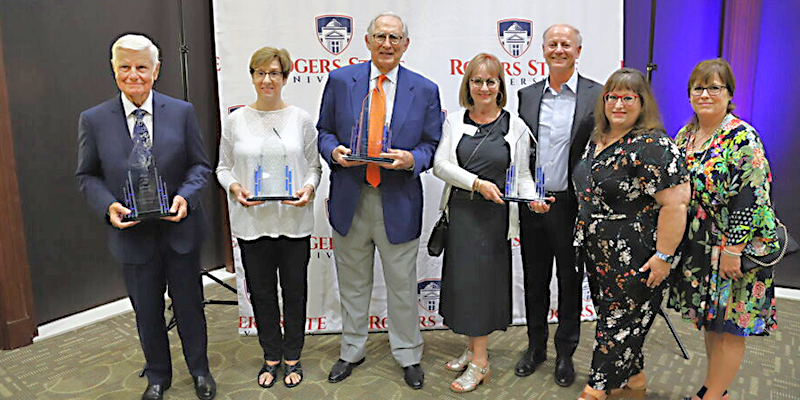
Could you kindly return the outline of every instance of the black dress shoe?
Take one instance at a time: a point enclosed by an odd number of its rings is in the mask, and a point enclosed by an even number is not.
[[[148,384],[146,389],[141,398],[143,400],[162,400],[164,392],[170,387],[170,382],[165,384]]]
[[[530,349],[528,349],[525,353],[520,359],[517,363],[515,369],[515,375],[519,377],[525,377],[531,375],[539,365],[546,361],[546,355],[542,355]]]
[[[363,358],[356,362],[348,362],[340,359],[335,363],[330,372],[328,379],[329,383],[337,383],[347,378],[351,373],[353,368],[361,364],[366,360]]]
[[[413,389],[420,389],[423,387],[424,377],[424,373],[419,363],[404,367],[404,378],[407,385]]]
[[[212,376],[210,374],[206,376],[201,376],[193,377],[195,389],[196,394],[199,399],[204,400],[211,400],[215,398],[216,394],[216,384]]]
[[[563,387],[567,387],[571,385],[575,380],[575,373],[572,359],[571,355],[567,357],[557,357],[556,364],[554,376],[554,380],[556,384]]]

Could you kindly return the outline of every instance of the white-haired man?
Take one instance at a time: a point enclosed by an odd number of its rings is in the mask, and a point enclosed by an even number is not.
[[[77,182],[89,205],[101,219],[109,223],[109,250],[121,264],[126,288],[135,312],[140,341],[145,356],[148,385],[142,396],[142,400],[159,400],[171,385],[172,371],[168,338],[164,318],[164,293],[168,284],[186,362],[193,377],[197,396],[203,400],[213,400],[217,388],[208,366],[206,322],[203,309],[199,248],[206,231],[200,193],[208,180],[211,170],[193,106],[152,90],[160,69],[157,47],[146,36],[129,34],[121,37],[113,44],[111,61],[119,94],[107,101],[82,112],[79,120]],[[123,217],[132,212],[121,203],[130,165],[129,160],[134,147],[145,165],[155,165],[166,186],[170,209],[174,216],[144,221],[123,221]]]

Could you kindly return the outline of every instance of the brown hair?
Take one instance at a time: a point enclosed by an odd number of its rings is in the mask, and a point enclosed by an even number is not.
[[[630,90],[637,94],[641,103],[641,111],[632,129],[633,132],[642,133],[654,130],[664,131],[662,120],[650,86],[641,72],[635,69],[629,68],[621,68],[613,73],[608,79],[604,87],[603,95],[596,102],[594,113],[595,123],[595,129],[592,134],[593,138],[597,139],[599,135],[607,134],[610,130],[609,122],[605,114],[605,103],[604,94],[616,90]]]
[[[474,101],[470,94],[469,87],[472,74],[482,65],[486,65],[490,73],[496,73],[499,80],[499,89],[497,97],[497,104],[501,109],[506,105],[507,97],[504,70],[502,64],[496,56],[486,53],[480,53],[468,62],[461,84],[459,92],[459,105],[470,110],[474,107]]]
[[[701,83],[706,84],[716,76],[718,76],[725,86],[731,98],[733,97],[735,88],[735,78],[731,66],[725,59],[718,58],[701,61],[695,66],[689,78],[687,86],[687,95],[691,98],[692,87],[697,83]],[[727,113],[732,113],[736,106],[730,100],[727,106]],[[690,124],[696,126],[698,122],[696,113],[693,114]]]
[[[292,62],[289,54],[286,49],[279,49],[272,47],[262,47],[254,52],[250,59],[249,68],[250,74],[252,75],[257,67],[267,62],[271,62],[274,58],[278,60],[284,78],[288,78],[289,75],[292,69]]]

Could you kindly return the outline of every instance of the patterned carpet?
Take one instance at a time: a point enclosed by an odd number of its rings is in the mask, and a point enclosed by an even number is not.
[[[255,376],[261,365],[261,351],[255,337],[239,337],[236,332],[237,309],[233,306],[214,305],[207,308],[211,368],[219,387],[218,399],[314,399],[391,400],[408,399],[505,399],[568,400],[575,399],[586,382],[591,355],[591,339],[594,323],[583,323],[581,344],[575,356],[578,378],[571,388],[561,388],[553,383],[554,349],[550,349],[547,362],[528,378],[517,378],[512,370],[526,343],[525,327],[513,327],[490,336],[490,356],[493,374],[492,381],[472,393],[461,395],[451,392],[447,386],[457,375],[444,369],[443,364],[463,349],[466,340],[448,331],[424,331],[425,349],[422,364],[426,374],[425,387],[416,392],[404,384],[401,369],[390,355],[387,333],[372,334],[368,343],[368,359],[344,382],[332,384],[327,383],[327,375],[339,353],[339,335],[316,335],[307,337],[303,358],[305,381],[298,388],[288,389],[279,383],[271,389],[262,389],[255,384]],[[102,322],[13,351],[0,351],[0,399],[93,400],[139,399],[147,383],[137,375],[144,362],[137,338],[133,313],[127,313]],[[731,388],[731,399],[800,400],[800,301],[778,300],[779,330],[768,338],[749,338],[743,367]],[[649,390],[648,399],[677,400],[696,391],[701,386],[705,368],[704,348],[700,334],[670,311],[673,321],[692,359],[684,360],[663,319],[658,318],[647,340],[645,348]],[[166,393],[165,399],[195,399],[191,378],[185,366],[177,334],[173,330],[170,334],[174,367],[173,386]],[[205,290],[208,298],[229,299],[233,296],[215,284]]]

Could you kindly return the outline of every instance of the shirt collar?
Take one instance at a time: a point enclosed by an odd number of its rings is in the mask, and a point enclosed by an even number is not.
[[[398,83],[397,82],[397,78],[399,69],[399,64],[391,70],[385,74],[388,80],[394,84]],[[375,80],[382,74],[374,64],[374,63],[370,62],[370,81]]]
[[[574,93],[577,93],[578,75],[577,70],[574,70],[572,75],[564,85]],[[543,89],[543,93],[547,93],[548,91],[553,89],[550,86],[549,81],[550,77],[549,76],[545,84]],[[558,93],[553,92],[554,95]]]
[[[139,108],[151,115],[153,114],[153,109],[152,102],[153,94],[152,89],[147,98],[141,107],[136,107],[122,92],[120,94],[122,101],[125,116],[127,117],[131,115],[137,108]]]

